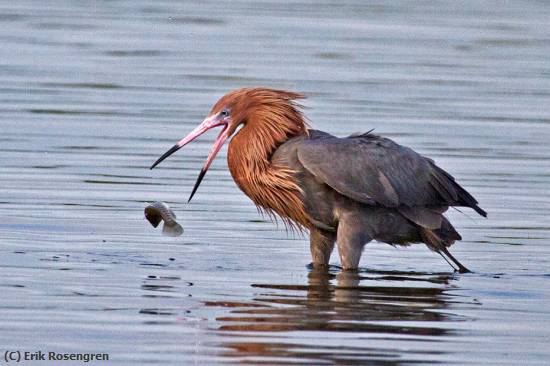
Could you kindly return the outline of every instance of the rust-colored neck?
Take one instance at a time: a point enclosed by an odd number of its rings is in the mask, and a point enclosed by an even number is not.
[[[288,227],[307,228],[310,224],[303,202],[301,189],[297,183],[293,171],[287,167],[274,165],[271,161],[271,157],[277,148],[292,137],[308,133],[305,122],[301,114],[293,109],[295,113],[292,117],[296,120],[280,118],[281,116],[268,109],[260,109],[250,114],[244,126],[231,140],[228,151],[228,165],[233,178],[242,191],[251,198],[259,210],[270,215],[277,213]]]

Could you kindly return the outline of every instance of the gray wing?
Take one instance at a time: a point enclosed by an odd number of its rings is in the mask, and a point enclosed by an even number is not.
[[[472,208],[485,217],[486,212],[477,206],[477,202],[472,196],[456,183],[453,177],[435,165],[433,161],[408,148],[397,144],[389,139],[366,133],[367,134],[345,138],[339,138],[324,134],[320,135],[312,134],[312,138],[303,142],[298,149],[298,159],[307,170],[338,192],[354,200],[371,205],[380,205],[388,207],[419,207],[464,206]]]

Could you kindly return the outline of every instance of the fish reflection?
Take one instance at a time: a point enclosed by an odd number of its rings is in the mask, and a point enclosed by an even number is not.
[[[444,337],[459,334],[453,327],[454,322],[466,319],[451,313],[449,304],[460,301],[459,296],[448,293],[453,274],[431,274],[408,272],[370,272],[364,276],[357,273],[343,272],[336,274],[315,270],[309,273],[307,285],[252,284],[263,291],[249,304],[244,303],[235,306],[222,303],[207,303],[231,308],[229,315],[217,318],[219,332],[233,332],[233,341],[222,344],[227,350],[224,356],[243,360],[251,358],[264,360],[268,364],[289,364],[298,359],[307,364],[331,363],[342,364],[360,364],[377,361],[393,365],[408,363],[406,355],[414,353],[414,359],[428,359],[439,352],[434,344]],[[413,351],[395,348],[398,340],[401,347],[417,342],[427,345]],[[332,332],[326,343],[323,342],[323,332]],[[309,332],[305,337],[303,331]]]

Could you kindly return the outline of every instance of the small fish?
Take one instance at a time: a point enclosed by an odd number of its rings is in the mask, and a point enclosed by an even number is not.
[[[181,225],[176,222],[176,216],[175,214],[166,203],[162,202],[156,201],[145,208],[144,212],[145,214],[145,218],[150,222],[152,226],[156,228],[162,220],[164,223],[162,233],[167,236],[180,236],[184,231]]]

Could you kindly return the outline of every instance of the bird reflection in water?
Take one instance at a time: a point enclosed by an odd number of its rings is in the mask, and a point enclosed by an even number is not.
[[[308,274],[308,285],[253,284],[260,292],[251,304],[234,304],[223,302],[210,302],[205,305],[231,307],[229,315],[216,319],[221,325],[216,329],[226,336],[232,332],[231,342],[224,342],[223,347],[229,350],[223,355],[244,362],[268,364],[299,364],[363,364],[367,362],[396,365],[418,361],[433,361],[440,352],[434,344],[445,337],[456,336],[459,332],[452,325],[466,318],[451,313],[450,304],[460,302],[460,297],[449,292],[454,275],[445,273],[391,272],[371,271],[367,273],[343,272],[336,274],[319,270],[313,270]],[[333,333],[323,341],[323,333],[328,331]]]

